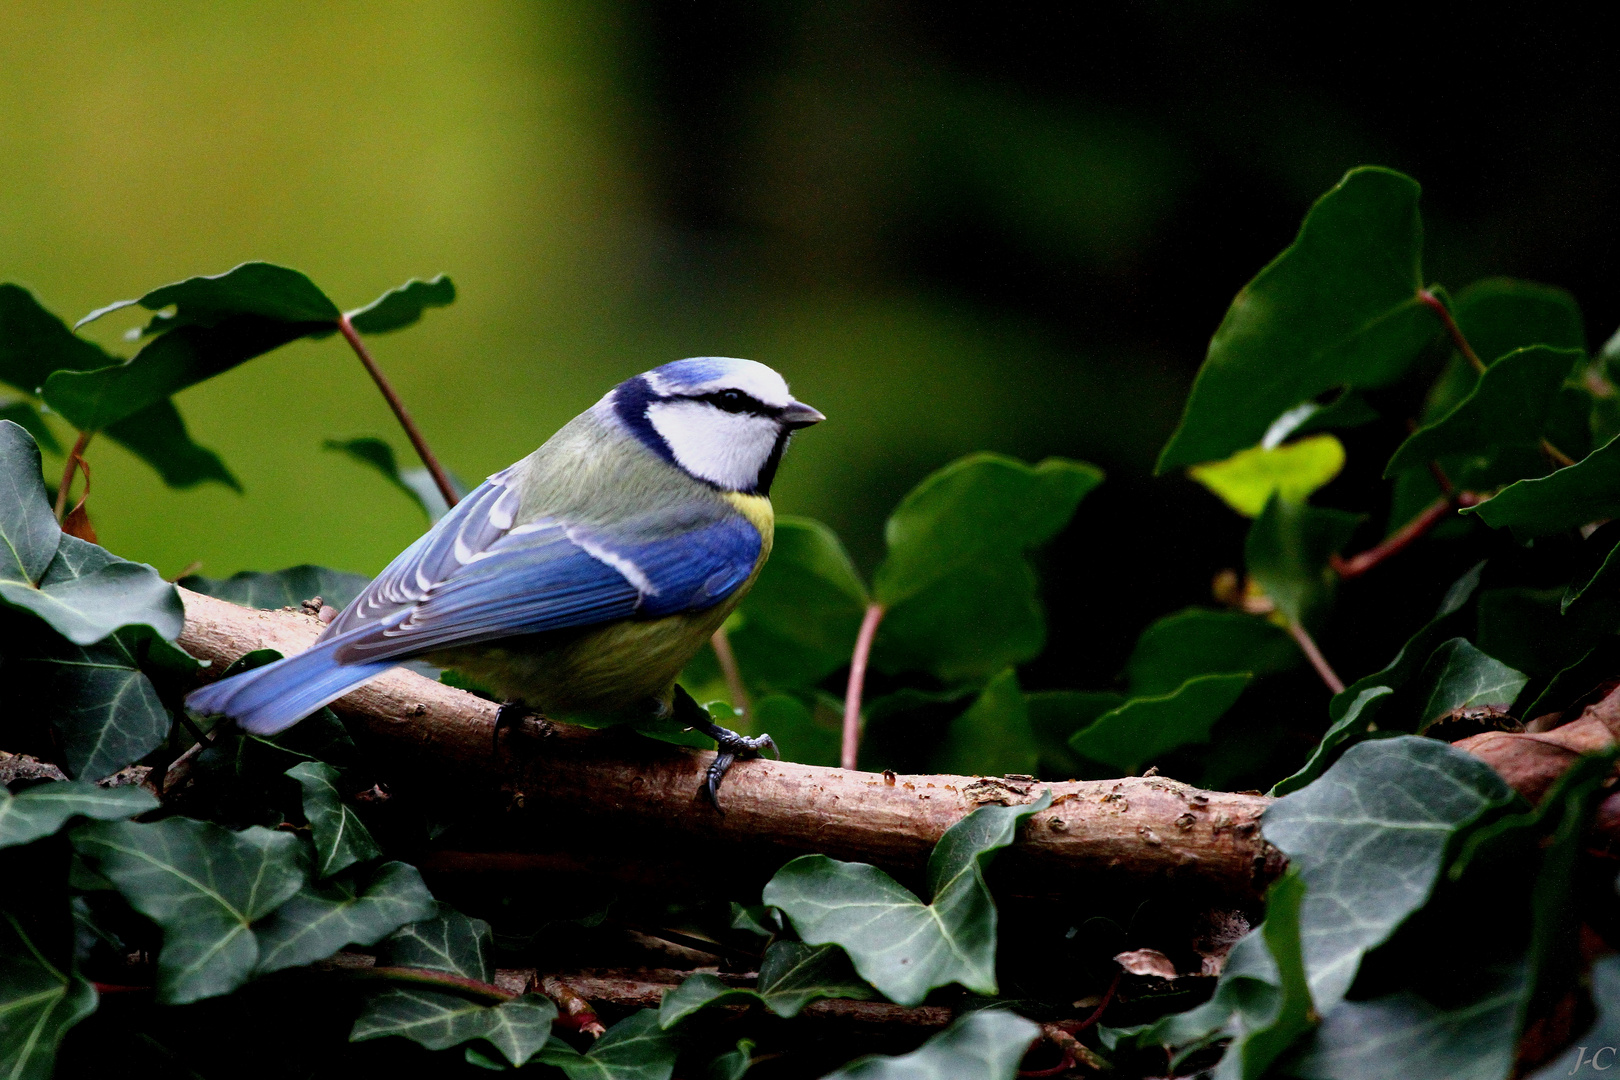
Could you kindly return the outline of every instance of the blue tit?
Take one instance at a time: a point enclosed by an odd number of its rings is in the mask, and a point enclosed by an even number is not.
[[[679,672],[726,619],[757,577],[771,550],[775,521],[768,493],[792,432],[825,419],[819,411],[796,400],[777,371],[747,359],[708,357],[680,360],[626,380],[521,461],[491,476],[400,555],[330,623],[309,650],[196,690],[185,701],[192,713],[228,717],[248,733],[277,733],[388,668],[416,658],[465,673],[523,711],[599,723],[674,716],[716,739],[721,752],[707,782],[710,799],[731,760],[756,756],[769,737],[749,739],[715,725],[674,683]]]

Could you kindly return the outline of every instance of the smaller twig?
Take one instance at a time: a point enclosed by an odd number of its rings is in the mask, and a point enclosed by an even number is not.
[[[540,990],[561,1007],[560,1020],[568,1027],[586,1033],[593,1039],[600,1038],[606,1030],[589,1002],[571,986],[554,976],[547,976],[539,980]]]
[[[727,631],[723,625],[711,636],[711,643],[728,690],[734,711],[743,717],[750,714],[750,702]]]
[[[1098,1023],[1115,996],[1125,971],[1121,970],[1116,972],[1102,1000],[1090,1015],[1070,1032],[1074,1034],[1087,1029]]]
[[[1575,464],[1576,460],[1544,437],[1540,439],[1540,449],[1558,468],[1566,468]]]
[[[1434,293],[1426,289],[1419,289],[1416,298],[1435,312],[1458,350],[1478,373],[1483,373],[1486,369],[1486,365],[1473,349],[1449,311]]]
[[[841,749],[841,768],[848,770],[857,770],[858,751],[861,734],[861,708],[864,683],[871,649],[878,626],[886,612],[883,606],[874,602],[867,607],[853,650],[845,700]]]
[[[372,358],[350,320],[348,314],[339,316],[338,329],[368,371],[398,420],[448,506],[455,506],[459,498],[447,475],[426,442],[410,414],[390,383]]]
[[[1042,1024],[1043,1035],[1061,1050],[1074,1062],[1097,1072],[1111,1071],[1111,1064],[1085,1045],[1063,1027],[1053,1023]],[[1034,1075],[1026,1073],[1020,1075]]]
[[[521,996],[489,983],[445,972],[398,966],[375,966],[345,969],[354,978],[429,986],[492,1003],[502,1003],[514,1000]]]
[[[56,518],[59,524],[65,520],[67,512],[67,499],[74,475],[81,463],[83,454],[93,436],[94,431],[81,431],[68,455],[61,482],[58,488],[54,510]],[[88,485],[88,472],[86,472],[86,484]]]
[[[1330,566],[1341,578],[1350,579],[1362,575],[1408,548],[1444,520],[1454,508],[1477,505],[1481,500],[1475,492],[1456,492],[1451,489],[1449,481],[1436,465],[1435,472],[1446,492],[1398,530],[1377,545],[1347,559],[1335,553],[1330,558]]]
[[[1342,693],[1346,686],[1328,662],[1307,630],[1299,623],[1289,620],[1287,628],[1300,648],[1323,681],[1334,694]]]

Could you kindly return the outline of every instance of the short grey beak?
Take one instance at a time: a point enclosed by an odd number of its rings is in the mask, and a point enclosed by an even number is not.
[[[826,419],[825,415],[816,409],[803,403],[795,401],[782,410],[779,416],[780,422],[789,429],[798,429],[813,425]]]

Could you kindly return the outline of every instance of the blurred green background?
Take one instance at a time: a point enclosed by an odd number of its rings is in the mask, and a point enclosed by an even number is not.
[[[1244,522],[1186,480],[1148,476],[1229,297],[1288,241],[1310,201],[1356,163],[1391,164],[1426,184],[1427,276],[1456,288],[1485,273],[1515,274],[1573,288],[1599,341],[1620,317],[1613,286],[1620,117],[1601,34],[1527,13],[1460,28],[1440,12],[1340,13],[1342,25],[1323,37],[1311,13],[1283,4],[965,6],[869,3],[126,3],[44,4],[0,4],[0,279],[24,283],[66,319],[176,279],[262,258],[302,269],[347,308],[411,277],[450,272],[462,298],[373,348],[447,465],[472,481],[523,455],[622,378],[683,355],[739,355],[770,363],[831,419],[794,446],[775,492],[778,509],[829,521],[868,569],[880,554],[883,513],[925,473],[969,449],[1088,458],[1111,474],[1044,561],[1054,645],[1029,680],[1068,686],[1107,683],[1148,619],[1207,597],[1212,572],[1239,563]],[[195,439],[220,453],[247,488],[174,491],[108,441],[93,447],[95,524],[109,548],[173,574],[197,560],[210,576],[310,562],[373,574],[424,527],[418,511],[374,476],[320,446],[326,438],[373,434],[409,450],[356,361],[336,339],[292,345],[179,396]],[[97,323],[87,332],[121,354],[133,317]]]

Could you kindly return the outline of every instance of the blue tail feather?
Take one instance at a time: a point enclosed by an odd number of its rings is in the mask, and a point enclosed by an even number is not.
[[[232,718],[241,729],[257,735],[270,735],[286,729],[363,682],[396,665],[393,661],[342,665],[333,658],[344,637],[322,641],[306,651],[195,690],[185,698],[186,709],[199,715],[220,715]]]

